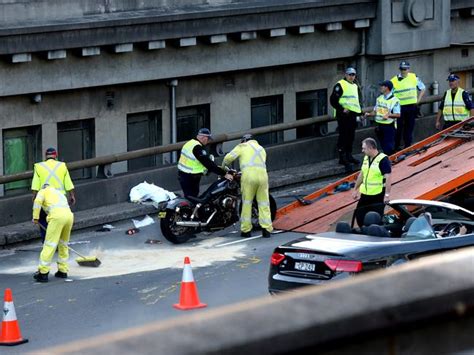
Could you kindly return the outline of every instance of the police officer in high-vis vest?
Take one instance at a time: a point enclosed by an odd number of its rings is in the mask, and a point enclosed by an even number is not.
[[[393,94],[393,85],[391,81],[387,80],[379,83],[381,95],[377,98],[374,110],[365,114],[367,116],[375,116],[375,121],[377,125],[376,132],[382,149],[385,154],[390,155],[394,153],[395,145],[395,138],[397,123],[396,119],[400,117],[400,102]]]
[[[208,171],[212,172],[231,180],[233,175],[227,173],[212,161],[204,148],[212,138],[210,130],[206,128],[201,128],[198,133],[195,139],[192,139],[185,144],[182,148],[178,164],[178,178],[185,197],[189,196],[198,197],[199,193],[200,180],[203,174]]]
[[[391,79],[394,87],[394,95],[400,100],[401,110],[401,114],[397,121],[397,128],[395,140],[396,150],[400,150],[402,137],[403,137],[405,149],[406,148],[412,145],[413,135],[418,108],[418,104],[422,98],[425,92],[425,86],[421,79],[417,77],[415,73],[410,73],[410,63],[407,61],[401,61],[399,67],[400,73]]]
[[[47,220],[48,224],[45,239],[39,260],[38,270],[34,275],[34,279],[38,282],[47,282],[52,260],[57,248],[58,250],[58,270],[55,274],[55,277],[62,278],[67,278],[69,253],[67,245],[69,241],[74,218],[65,195],[60,191],[54,187],[46,183],[40,191],[36,194],[33,206],[33,223],[38,224],[41,209],[47,213]]]
[[[31,188],[33,195],[33,200],[35,199],[36,195],[43,185],[46,184],[56,189],[64,195],[68,194],[71,206],[76,203],[74,188],[69,172],[65,163],[57,160],[57,151],[53,148],[48,148],[45,153],[45,161],[34,164],[34,170]],[[44,241],[45,231],[47,228],[46,214],[42,209],[39,218],[39,223],[44,228],[40,228],[41,237]]]
[[[337,82],[330,97],[330,102],[335,111],[335,116],[337,120],[339,133],[337,144],[339,156],[339,164],[347,166],[352,163],[359,164],[360,162],[352,156],[352,149],[355,135],[355,131],[357,127],[357,118],[361,113],[361,92],[359,86],[355,83],[356,71],[353,67],[348,67],[345,72],[345,77]]]
[[[459,87],[459,77],[454,74],[450,74],[447,79],[450,89],[445,92],[444,96],[439,105],[439,110],[436,119],[436,129],[445,129],[474,115],[474,107],[468,93],[463,89]],[[443,116],[444,121],[444,125],[441,124],[441,116]]]
[[[367,212],[372,211],[378,212],[382,217],[384,212],[384,202],[389,200],[391,188],[391,165],[390,161],[386,155],[378,151],[376,141],[372,138],[366,138],[362,143],[362,151],[365,155],[360,172],[357,178],[353,192],[353,198],[356,199],[360,196],[356,210],[356,219],[359,227],[362,227],[365,216]]]
[[[241,143],[236,146],[233,150],[226,155],[223,161],[223,166],[230,166],[234,160],[239,159],[239,165],[242,172],[241,183],[242,201],[241,224],[241,237],[251,237],[252,223],[251,219],[252,213],[252,205],[255,198],[258,204],[259,223],[262,229],[262,236],[266,238],[270,237],[270,234],[273,229],[269,201],[269,188],[268,177],[266,167],[266,152],[264,148],[258,144],[251,134],[247,134],[242,137]]]

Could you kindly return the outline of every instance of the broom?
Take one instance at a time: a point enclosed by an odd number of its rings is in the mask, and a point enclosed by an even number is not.
[[[98,267],[101,265],[101,261],[95,256],[85,256],[81,254],[69,246],[67,245],[68,249],[74,253],[79,256],[79,257],[74,260],[79,264],[77,265],[88,267]],[[46,231],[45,227],[39,223],[38,224],[42,230]]]

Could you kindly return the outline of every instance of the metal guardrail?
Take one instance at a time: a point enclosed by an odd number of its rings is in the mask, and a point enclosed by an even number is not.
[[[110,164],[153,155],[173,152],[181,149],[185,142],[178,142],[161,146],[153,147],[127,152],[114,154],[78,161],[67,163],[69,171],[98,166],[103,167]],[[303,119],[291,122],[278,124],[251,129],[243,131],[213,135],[213,144],[221,143],[239,139],[246,133],[250,133],[254,135],[283,131],[318,123],[322,123],[334,121],[333,117],[329,115],[324,115],[315,117]],[[2,184],[32,178],[33,174],[32,170],[15,174],[0,176],[0,184]],[[440,101],[444,95],[428,96],[421,100],[420,104],[427,104]],[[368,112],[372,110],[374,106],[363,108],[363,112]]]

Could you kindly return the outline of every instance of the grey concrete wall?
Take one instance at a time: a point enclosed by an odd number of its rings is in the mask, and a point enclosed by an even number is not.
[[[3,98],[0,107],[0,117],[4,117],[2,128],[6,129],[43,124],[43,149],[49,146],[56,146],[57,139],[56,126],[57,122],[94,118],[96,132],[96,156],[125,152],[127,148],[127,132],[126,128],[127,114],[157,110],[162,110],[164,144],[169,143],[169,93],[165,81],[157,81],[138,85],[112,86],[87,90],[48,93],[42,95],[42,103],[34,104],[25,96]],[[177,94],[177,107],[182,107],[203,104],[211,104],[211,128],[214,133],[242,131],[251,127],[251,98],[272,95],[284,95],[284,122],[295,120],[296,109],[295,104],[296,92],[329,88],[341,77],[337,70],[337,62],[322,62],[283,68],[266,69],[253,72],[243,72],[183,79],[178,81]],[[109,90],[115,93],[114,108],[106,108],[106,94]],[[126,170],[126,163],[114,165],[113,172],[117,174]],[[295,136],[295,132],[288,132],[286,138],[292,140]],[[232,85],[227,84],[231,80]]]
[[[450,1],[442,0],[434,0],[430,1],[420,0],[392,1],[393,0],[379,0],[378,7],[377,20],[369,31],[371,35],[380,40],[371,41],[368,45],[368,54],[385,55],[430,49],[447,47],[450,43],[451,23],[450,18],[451,12]]]
[[[0,96],[22,95],[41,92],[45,92],[104,86],[188,77],[190,76],[285,65],[352,57],[359,52],[359,41],[360,33],[356,31],[335,31],[296,36],[291,35],[270,40],[262,38],[242,43],[230,41],[219,45],[201,45],[185,48],[168,47],[162,50],[148,51],[137,48],[131,53],[113,54],[103,49],[100,56],[84,58],[70,55],[65,59],[50,61],[41,58],[41,56],[33,55],[32,62],[14,65],[4,61],[0,63],[0,77],[10,85],[0,85]],[[333,43],[344,43],[344,46],[334,46]]]
[[[78,211],[111,204],[127,201],[130,189],[134,186],[144,181],[151,182],[168,190],[175,191],[180,189],[177,179],[177,171],[175,166],[166,166],[161,168],[127,174],[121,174],[109,179],[98,179],[76,184],[77,204],[73,211]],[[269,171],[280,170],[328,160],[336,158],[336,134],[324,137],[304,139],[267,147],[268,158],[267,163]],[[0,226],[23,222],[31,219],[31,199],[30,194],[26,195],[0,198]],[[415,140],[421,140],[434,133],[434,117],[429,117],[418,120],[415,132]],[[360,152],[360,142],[365,138],[370,136],[374,137],[373,128],[367,128],[357,131],[354,147],[354,153]],[[212,175],[203,180],[202,184],[210,183],[216,177]]]

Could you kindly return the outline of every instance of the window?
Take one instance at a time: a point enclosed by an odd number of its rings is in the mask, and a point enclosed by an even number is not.
[[[27,171],[33,169],[33,164],[42,160],[41,149],[41,126],[32,126],[23,128],[3,130],[3,155],[4,175],[8,175]],[[5,193],[10,194],[18,192],[24,192],[29,190],[31,186],[31,180],[22,180],[5,184]]]
[[[93,119],[87,119],[85,120],[81,120],[62,122],[57,124],[58,144],[58,156],[60,161],[69,162],[78,161],[95,157],[95,127]],[[86,168],[77,170],[70,171],[71,179],[84,179],[92,177],[92,168]]]
[[[316,90],[296,93],[296,118],[297,120],[319,116],[327,114],[327,89],[319,89],[321,90]],[[300,138],[314,136],[321,136],[327,134],[327,123],[322,123],[314,125],[297,128],[297,138]]]
[[[277,124],[283,122],[283,95],[277,95],[273,96],[261,97],[251,99],[251,127],[253,128]],[[278,132],[274,132],[257,136],[260,144],[265,145],[274,144],[283,141],[283,131]]]
[[[210,128],[210,104],[203,104],[205,105],[200,105],[177,108],[177,142],[186,141],[195,137],[197,133],[200,128]]]
[[[127,115],[127,151],[132,151],[162,145],[162,111],[154,111],[150,112],[146,112]],[[161,155],[156,155],[133,159],[128,161],[128,169],[129,171],[162,165],[162,156]]]

